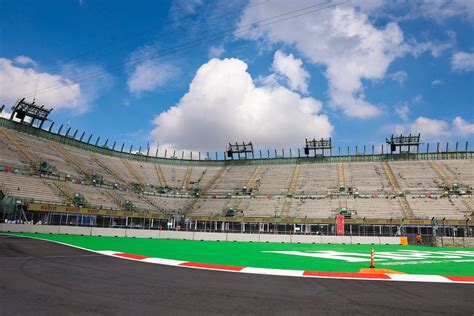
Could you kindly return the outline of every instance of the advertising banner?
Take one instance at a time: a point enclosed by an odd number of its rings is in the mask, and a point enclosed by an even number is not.
[[[337,218],[337,235],[344,235],[344,216],[342,215],[338,215]]]

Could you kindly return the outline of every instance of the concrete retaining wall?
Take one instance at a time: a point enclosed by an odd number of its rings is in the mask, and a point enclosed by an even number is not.
[[[0,232],[19,232],[74,235],[97,236],[123,237],[136,238],[146,238],[188,240],[218,241],[259,242],[284,243],[347,244],[400,244],[400,237],[378,237],[350,236],[330,236],[308,235],[288,235],[264,234],[215,233],[197,232],[147,230],[133,229],[87,227],[65,226],[37,225],[9,224],[0,224]],[[451,246],[454,244],[451,237],[445,242]],[[474,238],[471,238],[471,247],[474,247]],[[456,241],[457,246],[461,241]],[[468,241],[463,241],[464,245]]]
[[[193,238],[194,240],[213,241],[227,241],[227,234],[225,233],[212,233],[198,232],[194,232],[194,236]]]
[[[434,242],[435,246],[442,247],[448,247],[467,248],[474,248],[474,237],[436,237]]]
[[[127,229],[126,232],[126,237],[133,238],[156,238],[156,239],[160,238],[160,231],[158,230],[149,230],[131,229]]]
[[[187,240],[193,240],[194,238],[194,234],[193,232],[189,232],[169,231],[161,231],[160,234],[160,238],[163,239],[168,239]]]
[[[126,237],[126,229],[116,228],[99,228],[93,227],[91,230],[91,236],[98,236],[117,237]]]
[[[284,243],[291,243],[291,236],[289,235],[285,235],[267,234],[262,234],[261,233],[259,242],[265,242]]]
[[[232,233],[227,233],[227,241],[232,242],[234,241],[239,242],[259,242],[259,234],[250,234]]]
[[[310,244],[313,243],[318,244],[322,243],[322,236],[318,235],[292,235],[291,238],[291,242],[294,243],[306,243]]]
[[[59,234],[76,235],[81,235],[90,236],[91,234],[91,228],[89,227],[83,227],[65,226],[60,226],[59,229]]]

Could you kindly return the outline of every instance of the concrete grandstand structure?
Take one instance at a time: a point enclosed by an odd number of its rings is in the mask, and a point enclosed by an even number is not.
[[[211,159],[209,153],[196,156],[192,159],[179,159],[153,156],[148,153],[131,153],[108,146],[108,140],[102,145],[83,140],[84,134],[79,138],[69,133],[61,134],[61,128],[56,132],[46,129],[6,119],[0,119],[0,188],[4,200],[21,206],[22,213],[4,210],[2,220],[11,220],[13,214],[36,221],[109,226],[137,226],[151,228],[168,228],[241,231],[315,233],[335,234],[335,221],[337,216],[345,216],[345,234],[371,234],[390,235],[399,233],[402,227],[441,227],[450,234],[472,235],[474,203],[471,193],[474,182],[474,152],[468,150],[467,143],[464,149],[441,150],[412,153],[375,153],[357,152],[351,155],[307,156],[287,154],[263,157],[248,159],[230,159],[224,154],[222,159]]]

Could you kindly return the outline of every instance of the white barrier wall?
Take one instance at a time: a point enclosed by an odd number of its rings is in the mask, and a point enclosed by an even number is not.
[[[84,227],[64,226],[59,226],[59,234],[74,235],[79,235],[90,236],[91,234],[91,228],[89,227]]]
[[[149,230],[131,229],[127,229],[126,232],[126,237],[133,238],[156,238],[156,239],[160,238],[160,231],[158,230]]]
[[[277,243],[340,244],[400,244],[400,237],[376,237],[354,236],[330,236],[308,235],[289,235],[267,234],[250,234],[228,233],[187,232],[183,231],[150,230],[111,228],[84,227],[68,226],[34,225],[12,224],[0,224],[0,232],[16,232],[75,235],[140,238],[171,239],[184,240],[223,241],[234,242],[232,241],[244,242],[266,242]],[[466,241],[463,243],[470,243]]]
[[[160,237],[158,238],[165,239],[169,239],[188,240],[193,240],[194,238],[194,232],[189,232],[169,231],[161,231],[160,233]]]
[[[227,241],[227,234],[225,233],[212,233],[198,232],[194,232],[193,240],[212,241]]]
[[[259,242],[265,242],[284,243],[291,243],[291,236],[289,235],[285,235],[267,234],[262,234],[261,233]]]
[[[259,234],[251,234],[233,233],[227,233],[227,241],[232,242],[259,242]]]
[[[291,242],[294,243],[310,243],[321,244],[322,242],[322,236],[318,235],[292,235],[291,238]]]
[[[91,230],[91,236],[98,236],[117,237],[126,237],[126,229],[118,228],[99,228],[93,227]]]

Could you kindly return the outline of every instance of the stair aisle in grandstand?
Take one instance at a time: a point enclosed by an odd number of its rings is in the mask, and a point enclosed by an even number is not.
[[[120,159],[123,164],[133,176],[132,179],[134,179],[134,182],[136,182],[140,184],[141,186],[145,186],[146,185],[146,181],[144,179],[137,171],[131,162],[126,159]]]
[[[3,129],[5,128],[0,128],[0,164],[5,166],[14,167],[20,167],[27,168],[30,166],[30,162],[18,149],[5,134],[9,132],[11,134],[15,133],[11,131],[3,132],[7,130]]]
[[[193,167],[189,184],[189,188],[192,189],[196,188],[197,189],[203,190],[209,183],[215,175],[216,175],[220,168],[216,167],[207,167],[193,166]]]
[[[91,155],[93,161],[95,161],[98,165],[102,167],[102,171],[101,174],[107,174],[112,177],[114,182],[125,184],[129,184],[130,182],[134,182],[134,177],[122,162],[119,158],[111,157],[106,157],[101,155],[95,154]]]
[[[298,180],[299,176],[301,172],[301,165],[297,163],[294,167],[291,177],[291,180],[288,186],[287,195],[284,202],[281,213],[282,218],[283,217],[288,217],[292,202],[293,202],[293,197],[295,193]]]
[[[187,166],[185,176],[183,180],[182,186],[181,187],[182,191],[187,191],[189,187],[189,184],[192,173],[192,166]]]
[[[391,188],[389,180],[384,175],[384,170],[382,164],[378,163],[352,163],[344,165],[344,172],[347,186],[349,187],[356,188],[358,192],[367,194],[374,193],[393,193],[393,189]]]
[[[214,194],[226,194],[230,192],[242,192],[242,188],[246,185],[247,181],[251,175],[255,168],[254,166],[230,166],[225,168],[224,172],[221,175],[211,186],[208,191],[209,193]]]
[[[383,164],[384,169],[392,187],[394,191],[398,194],[402,193],[400,186],[396,177],[392,170],[391,166],[388,162],[384,161]],[[403,218],[413,218],[414,215],[408,202],[407,201],[405,196],[398,196],[396,198],[398,202],[403,213]]]
[[[444,170],[445,174],[449,177],[455,182],[467,185],[474,188],[474,160],[465,159],[467,160],[442,160],[438,161],[438,164],[442,170]]]
[[[164,176],[167,185],[178,190],[180,190],[182,187],[183,182],[186,174],[186,170],[187,170],[186,166],[173,166],[161,164],[160,166]]]
[[[153,165],[156,172],[157,177],[159,184],[161,187],[165,187],[166,185],[166,179],[165,179],[160,165],[156,163],[154,164]]]
[[[444,186],[445,185],[443,179],[439,177],[437,173],[433,170],[427,161],[398,161],[396,162],[390,162],[390,166],[395,176],[401,191],[416,192],[437,192],[441,193]]]

